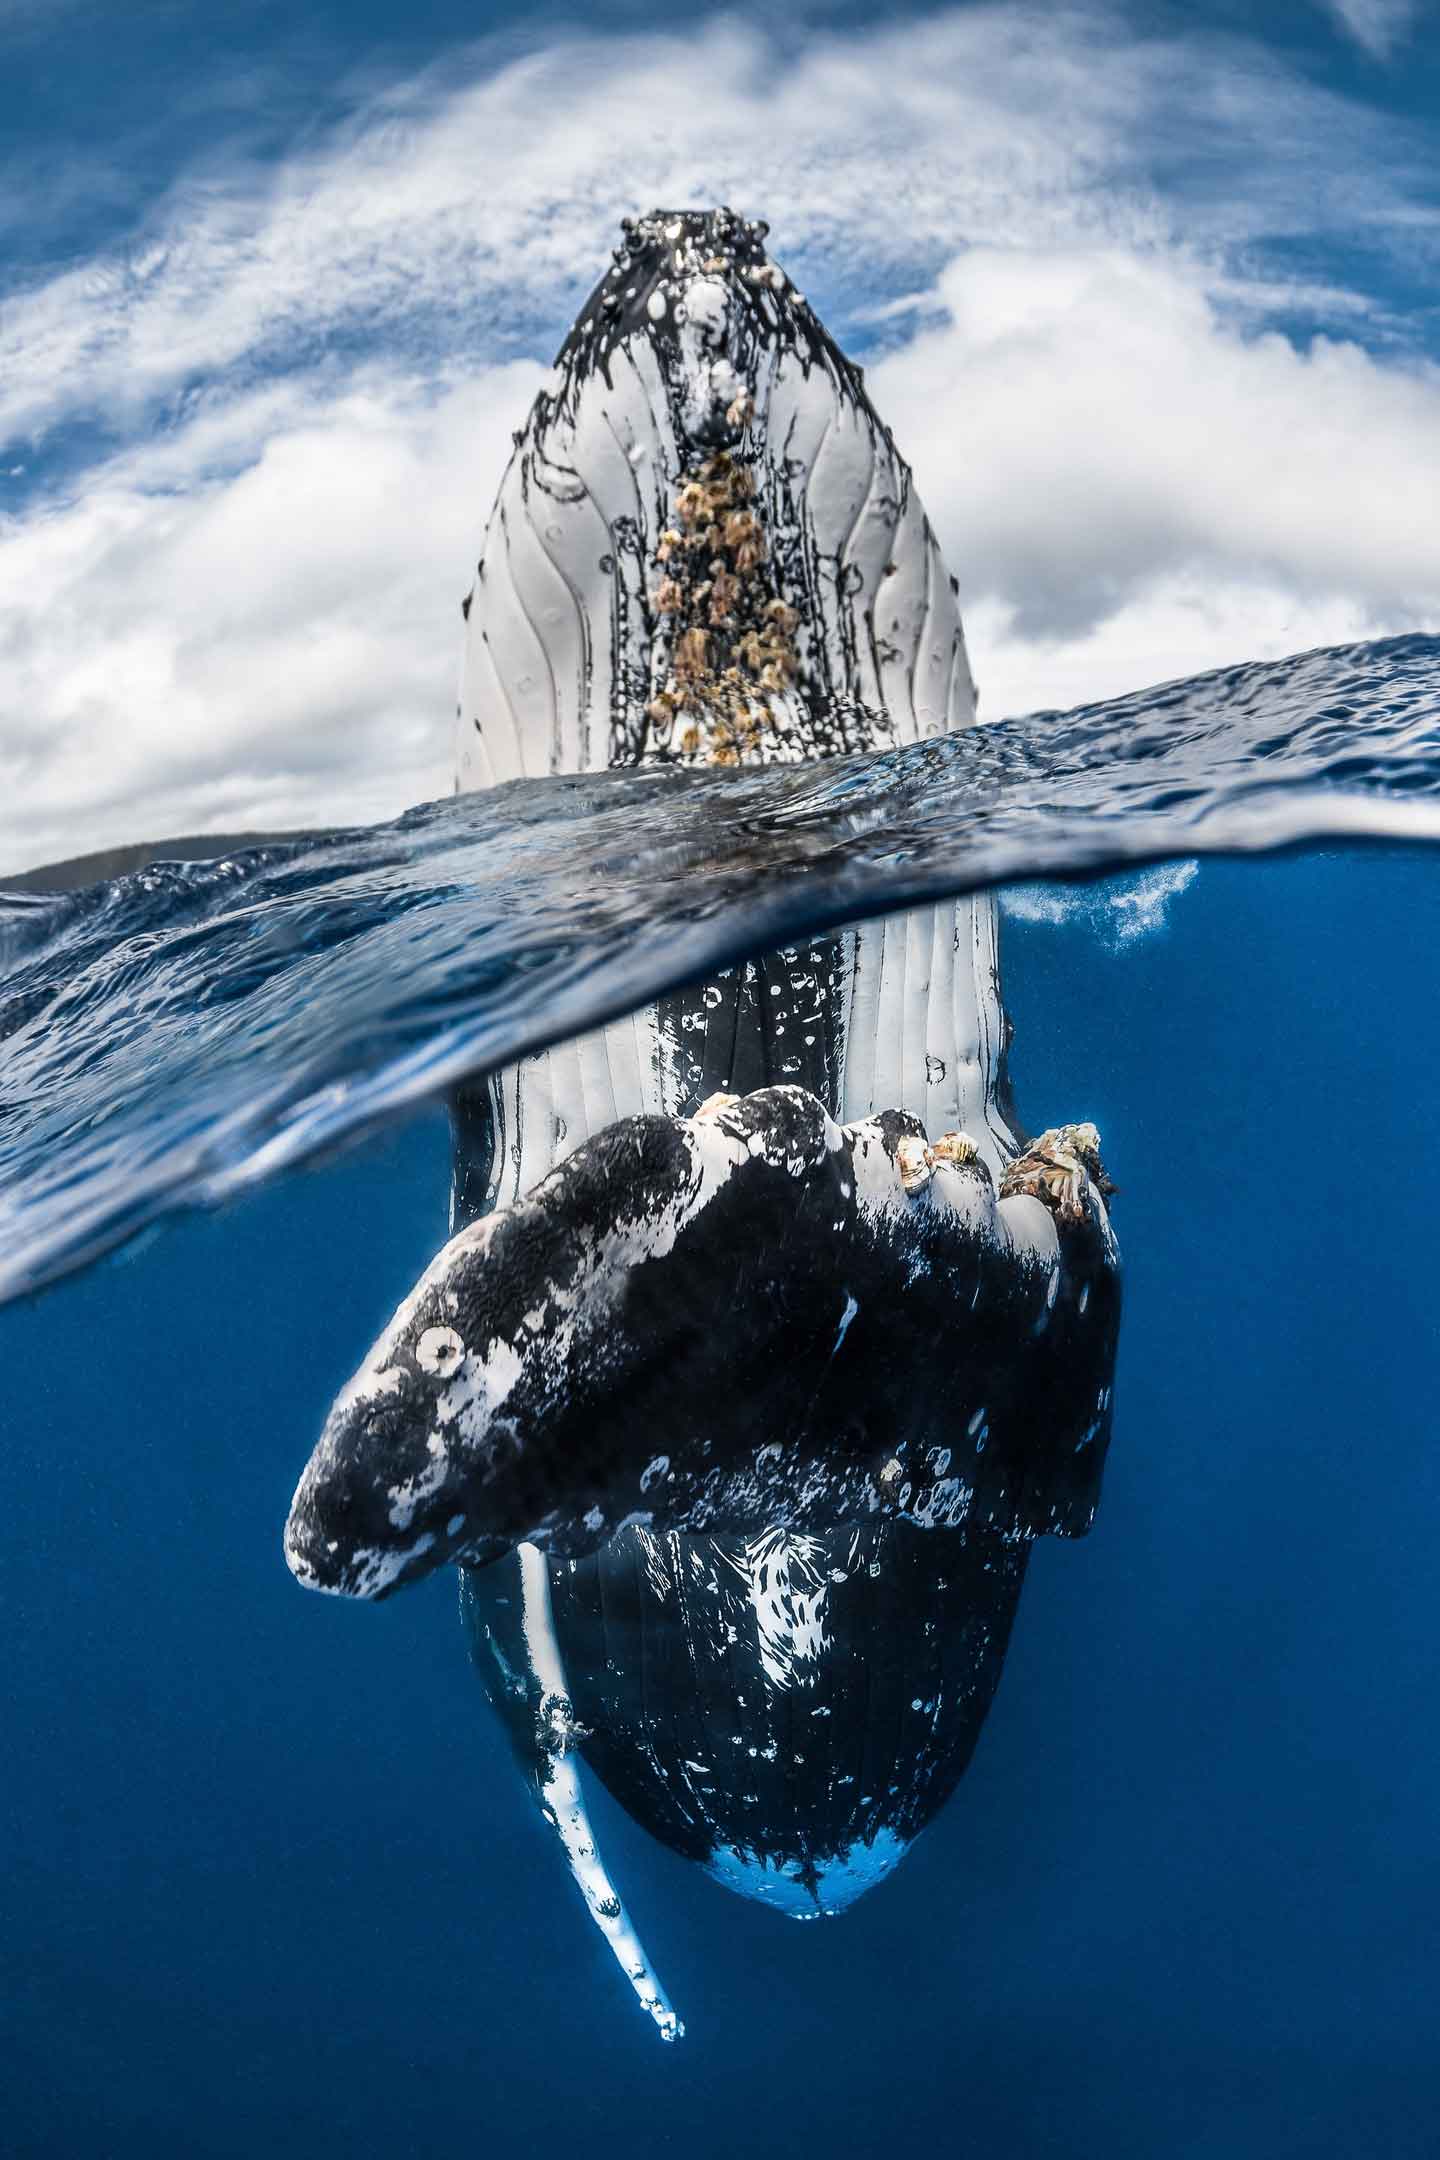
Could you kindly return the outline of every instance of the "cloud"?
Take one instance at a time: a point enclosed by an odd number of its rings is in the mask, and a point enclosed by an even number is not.
[[[1440,368],[1421,360],[1376,357],[1352,340],[1318,336],[1303,348],[1274,331],[1255,333],[1210,293],[1204,271],[1181,251],[972,249],[941,274],[924,328],[868,374],[873,395],[915,458],[929,509],[969,602],[972,647],[986,708],[994,715],[1032,703],[1066,705],[1213,664],[1440,623]]]
[[[771,217],[773,245],[822,311],[868,341],[873,394],[906,449],[966,594],[972,651],[988,714],[1076,702],[1209,665],[1440,620],[1440,380],[1360,289],[1285,268],[1294,236],[1331,226],[1428,245],[1405,136],[1232,41],[1139,37],[1117,16],[1005,6],[783,42],[732,19],[690,37],[567,38],[525,57],[480,47],[439,73],[395,84],[270,168],[207,166],[156,203],[126,249],[35,278],[10,294],[0,332],[0,430],[15,506],[0,524],[0,869],[150,833],[374,818],[446,789],[462,592],[510,440],[573,309],[605,262],[621,212],[656,201],[730,200]],[[1329,333],[1300,341],[1265,327],[1278,314],[1323,319]]]
[[[1051,926],[1078,925],[1095,935],[1115,953],[1168,928],[1170,905],[1192,884],[1198,874],[1198,862],[1186,860],[1135,875],[1079,886],[1056,884],[1023,884],[1005,888],[1001,896],[1004,910],[1014,921]]]
[[[150,454],[116,459],[89,478],[83,493],[0,530],[0,659],[8,689],[0,746],[0,799],[11,805],[0,862],[14,868],[124,836],[371,820],[449,790],[448,750],[460,641],[460,602],[513,426],[539,383],[539,367],[519,361],[442,388],[396,375],[355,378],[342,393],[298,382],[201,419]],[[212,469],[240,454],[241,470]]]
[[[567,37],[520,59],[483,46],[373,98],[354,118],[267,167],[208,165],[157,202],[127,248],[31,282],[10,299],[0,340],[0,435],[42,435],[68,413],[100,414],[123,426],[193,381],[283,367],[324,340],[378,340],[389,355],[464,350],[494,359],[562,323],[609,250],[620,213],[653,202],[728,199],[770,215],[791,259],[829,305],[859,278],[931,275],[961,246],[1155,242],[1177,229],[1212,246],[1299,234],[1331,221],[1379,234],[1415,210],[1425,182],[1423,149],[1374,115],[1285,75],[1258,47],[1137,35],[1118,15],[1010,6],[970,7],[862,33],[810,33],[791,47],[732,17],[685,36]]]
[[[1384,63],[1413,29],[1418,9],[1416,0],[1325,0],[1328,10],[1339,25],[1374,59]]]

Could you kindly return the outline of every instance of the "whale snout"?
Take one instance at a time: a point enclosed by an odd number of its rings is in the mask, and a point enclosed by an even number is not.
[[[434,1447],[429,1384],[425,1377],[392,1365],[381,1376],[382,1387],[356,1391],[334,1408],[296,1490],[285,1529],[284,1552],[291,1572],[304,1586],[332,1594],[375,1601],[433,1567],[458,1542],[465,1523],[445,1489],[450,1480],[444,1452]]]
[[[559,355],[559,366],[579,380],[609,379],[611,357],[620,346],[646,347],[668,391],[669,418],[682,452],[701,453],[737,446],[754,414],[756,382],[763,358],[784,343],[799,299],[764,247],[768,226],[723,206],[706,210],[658,211],[622,222],[623,239]]]

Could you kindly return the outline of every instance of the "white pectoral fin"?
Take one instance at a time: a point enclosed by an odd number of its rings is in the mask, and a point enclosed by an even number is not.
[[[585,1801],[572,1739],[571,1703],[554,1624],[547,1557],[535,1546],[526,1542],[519,1547],[525,1636],[532,1668],[541,1688],[537,1785],[540,1808],[559,1838],[569,1867],[590,1913],[640,2003],[666,2043],[680,2039],[685,2029],[654,1973],[599,1852]]]

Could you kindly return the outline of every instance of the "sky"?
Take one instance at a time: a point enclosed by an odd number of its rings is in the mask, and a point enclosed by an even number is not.
[[[628,212],[722,201],[771,222],[769,247],[866,371],[956,571],[985,715],[1066,706],[1230,662],[1440,624],[1440,0],[1293,0],[1277,5],[808,7],[776,11],[622,5],[568,12],[374,0],[235,0],[215,11],[186,0],[0,0],[0,872],[144,837],[370,821],[447,792],[463,594],[513,432]]]

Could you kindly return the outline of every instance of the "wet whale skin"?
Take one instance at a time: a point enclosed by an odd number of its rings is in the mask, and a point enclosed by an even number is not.
[[[449,1558],[462,1562],[462,1608],[476,1666],[594,1917],[664,2038],[680,2030],[597,1856],[572,1765],[581,1756],[639,1823],[733,1889],[800,1918],[839,1910],[886,1875],[962,1776],[995,1690],[1033,1538],[1089,1528],[1108,1442],[1121,1282],[1101,1180],[1065,1180],[1043,1154],[1028,1183],[1004,1196],[1024,1156],[1010,1094],[994,900],[980,893],[761,956],[457,1095],[451,1241],[335,1410],[292,1513],[292,1565],[316,1585],[378,1596]],[[903,460],[847,360],[765,249],[765,227],[723,212],[659,212],[628,227],[516,443],[467,596],[456,786],[634,763],[786,761],[944,734],[974,725],[976,701],[954,587]],[[956,1160],[915,1170],[917,1148],[958,1131]],[[743,1149],[706,1188],[704,1162],[727,1138]]]

